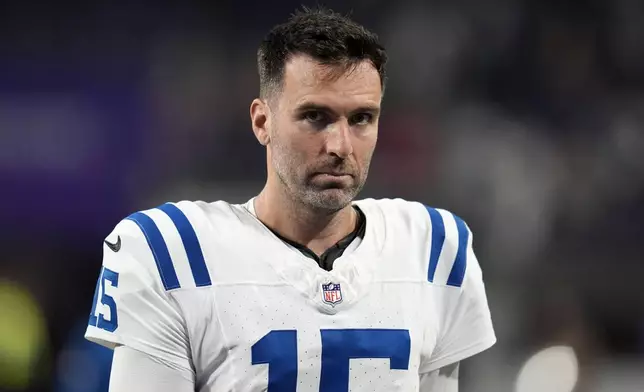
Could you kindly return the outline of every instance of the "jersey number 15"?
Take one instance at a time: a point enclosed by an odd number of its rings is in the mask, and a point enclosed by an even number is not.
[[[119,274],[106,268],[103,268],[96,286],[93,302],[88,324],[113,333],[118,327],[118,319],[116,303],[113,298],[106,293],[106,281],[114,288],[118,287]],[[101,303],[109,308],[109,319],[105,318],[102,312],[96,317],[96,309],[99,293],[99,289],[101,294],[100,299]]]
[[[350,358],[381,358],[390,360],[390,369],[407,370],[409,365],[410,349],[410,335],[408,330],[396,329],[320,329],[322,350],[321,359],[320,392],[349,392],[349,378]],[[297,330],[275,330],[270,332],[252,346],[252,365],[268,364],[268,392],[295,392],[297,385],[298,360],[297,355]]]

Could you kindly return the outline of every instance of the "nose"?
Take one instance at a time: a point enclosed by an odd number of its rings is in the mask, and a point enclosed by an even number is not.
[[[351,137],[351,128],[346,119],[344,119],[335,123],[332,130],[327,134],[326,147],[328,154],[337,156],[340,158],[344,159],[348,157],[353,153],[353,149]]]

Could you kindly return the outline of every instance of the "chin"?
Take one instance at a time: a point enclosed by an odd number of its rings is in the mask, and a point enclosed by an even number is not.
[[[311,192],[307,192],[304,202],[314,208],[332,211],[337,211],[342,209],[351,203],[356,196],[355,192],[346,189],[334,188],[330,188],[322,190],[315,190]]]

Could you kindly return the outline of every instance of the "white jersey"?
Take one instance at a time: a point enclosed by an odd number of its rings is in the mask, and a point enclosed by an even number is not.
[[[464,222],[450,212],[407,201],[368,199],[354,202],[366,216],[366,234],[336,260],[331,271],[321,269],[316,262],[278,238],[253,215],[252,201],[244,205],[184,201],[133,214],[119,223],[105,241],[103,265],[85,338],[109,347],[123,345],[142,352],[174,368],[191,372],[196,391],[239,392],[264,391],[273,392],[418,391],[419,375],[465,359],[492,346],[496,341],[485,293],[481,270],[472,249],[472,234]]]

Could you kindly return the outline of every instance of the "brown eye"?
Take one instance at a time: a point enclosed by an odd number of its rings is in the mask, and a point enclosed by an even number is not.
[[[309,111],[305,113],[304,112],[303,118],[307,121],[314,124],[319,123],[323,121],[324,117],[323,113],[319,111]]]
[[[373,118],[372,114],[366,113],[359,113],[351,117],[351,124],[353,125],[357,125],[361,126],[363,125],[367,125],[372,122]]]

